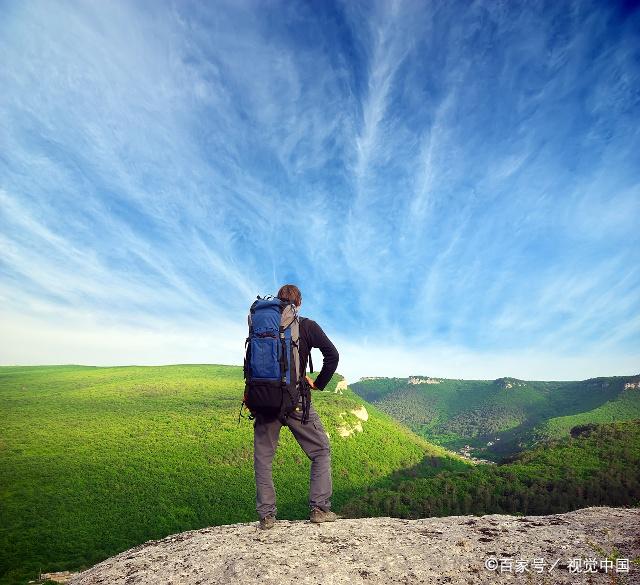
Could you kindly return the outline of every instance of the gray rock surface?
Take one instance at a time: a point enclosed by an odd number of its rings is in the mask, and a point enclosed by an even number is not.
[[[630,563],[628,573],[624,571],[624,562],[608,568],[605,558],[615,547],[622,559],[640,557],[640,509],[591,507],[567,513],[542,516],[511,516],[507,515],[457,516],[411,520],[388,518],[349,519],[318,525],[303,521],[278,521],[273,530],[259,531],[256,523],[219,526],[186,532],[143,544],[104,561],[71,578],[70,585],[123,584],[278,584],[435,584],[534,583],[538,584],[640,583],[640,566]],[[596,572],[585,572],[585,565],[570,561],[576,559],[595,559]],[[485,559],[494,557],[499,565],[495,571],[485,567]],[[525,571],[516,571],[517,559],[525,563]],[[599,553],[589,543],[602,549]]]

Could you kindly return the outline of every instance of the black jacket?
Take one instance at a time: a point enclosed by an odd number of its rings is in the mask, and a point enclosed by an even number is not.
[[[318,389],[323,390],[330,380],[337,368],[339,360],[339,353],[322,329],[315,321],[304,317],[300,317],[300,346],[299,350],[301,367],[302,372],[306,371],[309,355],[312,347],[319,348],[323,356],[323,363],[321,371],[315,381],[315,385]]]

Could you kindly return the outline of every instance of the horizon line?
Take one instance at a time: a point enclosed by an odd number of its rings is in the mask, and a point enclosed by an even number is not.
[[[494,378],[452,378],[441,376],[433,376],[422,374],[410,374],[406,376],[384,376],[370,375],[362,376],[357,380],[348,384],[360,382],[367,379],[382,379],[427,378],[443,380],[482,381],[493,381],[509,379],[526,382],[582,382],[592,380],[615,378],[629,378],[640,377],[640,372],[632,374],[619,374],[607,376],[598,376],[586,378],[576,379],[553,380],[549,379],[525,379],[507,375]],[[29,364],[0,364],[0,368],[20,367],[25,368],[52,367],[70,367],[107,368],[139,367],[152,368],[186,366],[216,366],[242,368],[243,364],[199,363],[195,363],[188,362],[184,363],[148,364],[123,364],[101,365],[77,363],[51,363]],[[346,380],[346,376],[336,371],[334,375],[341,376],[343,380]],[[319,369],[312,373],[319,373]]]

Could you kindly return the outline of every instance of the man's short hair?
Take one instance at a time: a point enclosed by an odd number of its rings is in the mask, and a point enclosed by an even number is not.
[[[281,287],[277,293],[277,297],[287,302],[294,303],[297,307],[301,305],[302,297],[301,293],[299,289],[296,285],[290,284],[286,284]]]

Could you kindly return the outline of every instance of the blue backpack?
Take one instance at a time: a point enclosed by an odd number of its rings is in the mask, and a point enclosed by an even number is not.
[[[262,298],[258,296],[256,301],[251,305],[248,317],[249,335],[245,343],[244,375],[245,381],[245,390],[243,404],[251,413],[250,419],[258,417],[268,420],[279,418],[282,422],[296,407],[302,396],[302,421],[305,425],[309,419],[310,389],[304,373],[301,369],[299,350],[299,318],[296,307],[293,303],[269,296]]]

